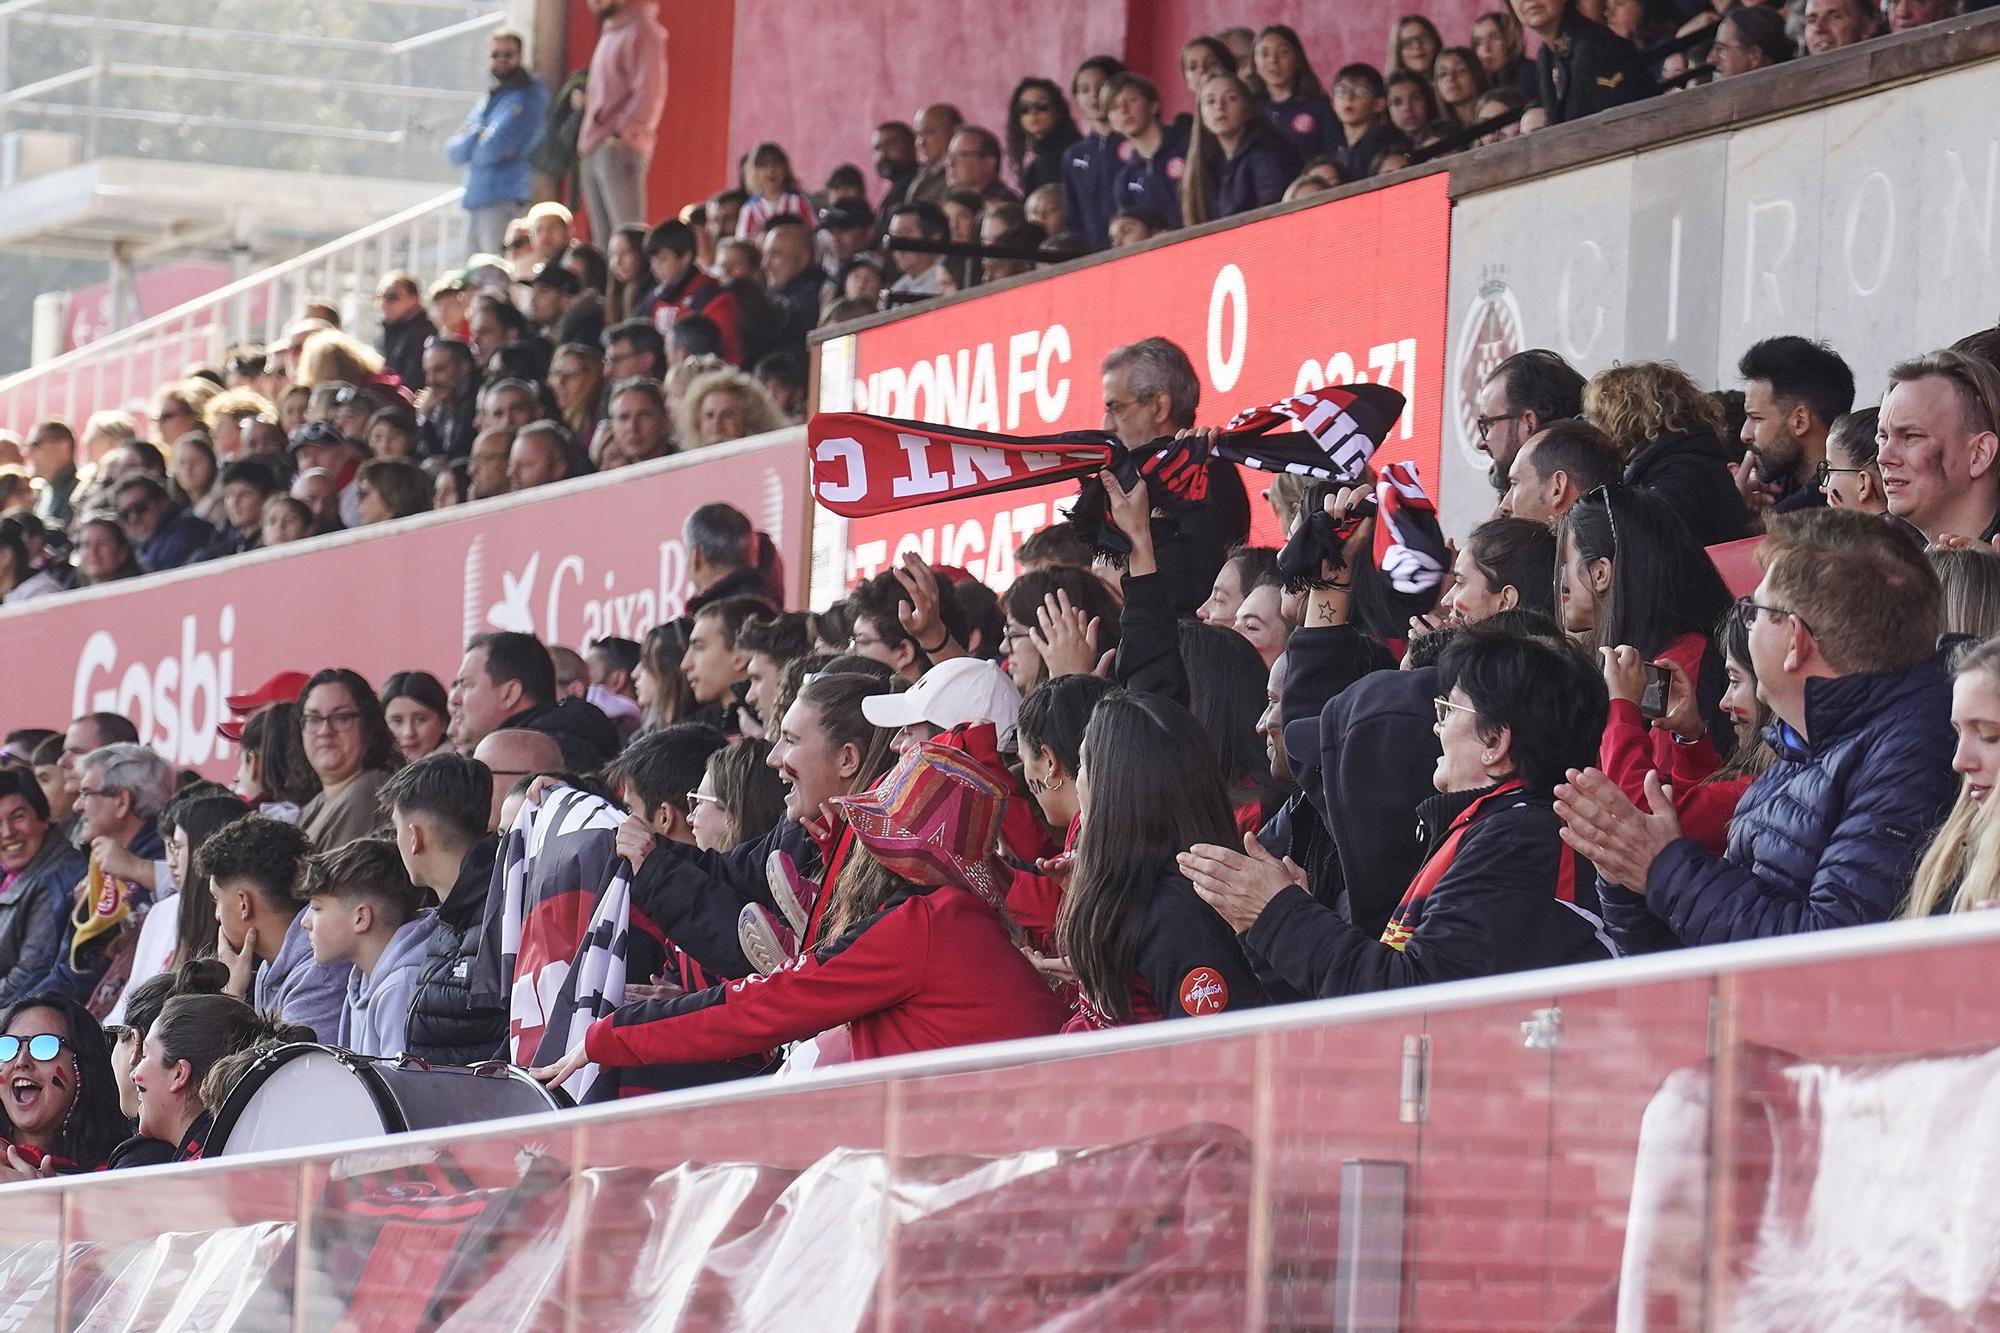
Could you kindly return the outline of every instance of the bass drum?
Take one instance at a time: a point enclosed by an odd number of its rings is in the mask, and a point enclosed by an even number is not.
[[[293,1043],[270,1047],[249,1066],[217,1109],[204,1157],[303,1148],[372,1137],[539,1113],[570,1106],[568,1098],[543,1087],[522,1071],[499,1061],[473,1067],[432,1067],[410,1056],[397,1060],[368,1058],[319,1043]]]

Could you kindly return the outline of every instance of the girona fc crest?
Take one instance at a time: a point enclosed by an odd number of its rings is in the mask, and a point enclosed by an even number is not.
[[[1182,980],[1179,990],[1179,1002],[1184,1012],[1191,1016],[1219,1013],[1226,1009],[1229,996],[1227,983],[1216,970],[1205,966],[1191,970]]]
[[[1315,126],[1312,116],[1305,112],[1299,112],[1294,115],[1291,122],[1292,130],[1297,134],[1303,136],[1313,133]]]
[[[1524,336],[1519,306],[1511,289],[1498,277],[1483,283],[1466,315],[1454,351],[1449,374],[1450,396],[1449,411],[1463,455],[1483,472],[1490,462],[1477,446],[1477,396],[1487,377],[1501,361],[1523,348]]]

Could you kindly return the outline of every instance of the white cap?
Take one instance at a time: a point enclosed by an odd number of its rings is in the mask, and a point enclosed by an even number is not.
[[[931,667],[911,689],[898,694],[871,695],[861,702],[865,717],[873,725],[894,730],[920,721],[945,729],[966,723],[993,722],[998,730],[1001,749],[1011,746],[1021,698],[1006,672],[996,664],[978,658],[955,658]]]

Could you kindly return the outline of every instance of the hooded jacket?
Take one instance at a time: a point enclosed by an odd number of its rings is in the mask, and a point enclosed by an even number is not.
[[[1694,541],[1706,547],[1738,540],[1748,535],[1751,519],[1729,470],[1730,457],[1712,431],[1675,433],[1652,440],[1636,449],[1623,471],[1626,484],[1651,492],[1679,516]]]
[[[524,155],[541,129],[550,99],[547,87],[525,69],[520,69],[497,83],[473,110],[446,145],[446,156],[453,164],[467,169],[462,205],[467,211],[527,201],[533,197],[531,169]]]
[[[397,928],[371,972],[363,974],[358,967],[351,970],[336,1044],[362,1055],[394,1058],[406,1049],[409,1012],[427,954],[428,943],[436,923],[436,911],[427,909]]]
[[[88,868],[88,856],[72,846],[52,823],[35,857],[0,888],[0,1005],[8,1004],[32,992],[36,984],[49,973],[67,930],[74,886],[84,878]]]
[[[1380,938],[1366,935],[1299,888],[1289,886],[1274,897],[1243,936],[1245,946],[1303,995],[1326,998],[1608,958],[1615,952],[1598,919],[1590,869],[1562,844],[1551,798],[1510,783],[1485,791],[1435,795],[1419,809],[1426,836],[1426,859]]]
[[[283,1022],[311,1027],[321,1042],[334,1042],[342,1028],[344,1003],[352,968],[346,963],[319,964],[313,960],[311,937],[304,924],[304,911],[297,913],[289,925],[275,957],[259,965],[252,987],[252,1006],[261,1013],[275,1013]]]
[[[977,897],[956,885],[900,891],[880,910],[769,975],[750,975],[696,994],[623,1006],[588,1029],[585,1051],[593,1061],[613,1065],[726,1060],[749,1056],[847,1024],[854,1058],[862,1059],[1054,1033],[1062,1026],[1066,1008],[1011,942],[995,911]]]
[[[468,1065],[503,1056],[510,1018],[506,1007],[476,1005],[471,998],[474,967],[481,940],[486,904],[500,839],[488,835],[467,851],[451,890],[435,914],[416,985],[410,1001],[404,1047],[408,1053],[435,1064]]]
[[[1669,844],[1650,867],[1643,897],[1616,886],[1603,888],[1607,921],[1623,950],[1633,952],[1774,936],[1889,920],[1906,892],[1925,842],[1956,796],[1958,780],[1950,765],[1956,739],[1950,724],[1951,680],[1943,653],[1908,668],[1805,682],[1806,737],[1781,722],[1766,732],[1778,759],[1744,791],[1730,824],[1727,852],[1717,857],[1688,837]]]

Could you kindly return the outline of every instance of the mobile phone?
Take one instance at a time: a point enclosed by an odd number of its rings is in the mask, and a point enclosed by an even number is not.
[[[1640,707],[1643,716],[1649,720],[1656,720],[1663,717],[1667,711],[1671,678],[1668,668],[1648,662],[1644,667],[1646,682],[1641,694]]]

